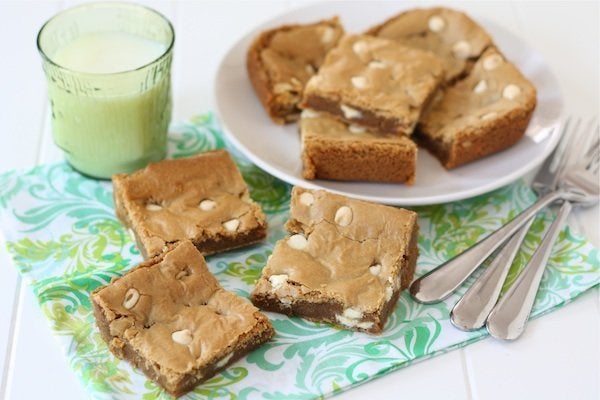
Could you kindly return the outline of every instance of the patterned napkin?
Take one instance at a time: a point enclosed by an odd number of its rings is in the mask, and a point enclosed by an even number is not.
[[[119,276],[141,260],[136,247],[114,214],[111,183],[84,178],[64,163],[39,166],[27,171],[12,171],[0,175],[0,224],[8,250],[17,268],[30,284],[73,369],[92,398],[147,399],[167,399],[167,395],[139,372],[112,356],[101,339],[92,315],[89,292]],[[403,294],[382,335],[372,336],[269,313],[277,333],[274,339],[199,387],[185,398],[220,398],[311,399],[330,395],[423,359],[463,346],[487,336],[484,330],[466,333],[453,328],[449,321],[449,310],[464,291],[465,287],[445,302],[431,305],[418,304]],[[520,181],[496,191],[464,201],[441,205],[417,207],[421,229],[417,275],[422,274],[455,255],[507,221],[536,198],[530,189]],[[288,217],[290,186],[263,172],[232,150],[255,199],[260,203],[268,217],[269,235],[266,243],[208,258],[209,267],[224,287],[247,298],[276,241],[285,235],[283,225]],[[559,308],[599,282],[600,263],[598,250],[567,228],[561,233],[542,281],[533,312],[537,316]],[[220,129],[211,113],[175,127],[170,139],[170,155],[175,158],[225,146]],[[553,217],[547,212],[536,220],[509,275],[507,287],[531,255]]]

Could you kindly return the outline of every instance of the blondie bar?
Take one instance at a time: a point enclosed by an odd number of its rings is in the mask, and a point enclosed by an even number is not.
[[[300,126],[302,145],[303,175],[305,179],[326,179],[350,181],[368,181],[414,183],[417,152],[417,146],[407,137],[402,135],[373,133],[358,125],[349,125],[328,116],[307,109],[302,112]]]
[[[290,219],[286,226],[291,235],[277,243],[251,296],[252,303],[266,310],[297,316],[316,321],[328,322],[349,329],[373,333],[381,332],[388,317],[395,307],[401,290],[409,285],[414,273],[417,256],[418,225],[416,213],[408,210],[364,202],[319,190],[315,191],[295,187],[292,193]]]
[[[165,250],[169,244],[188,239],[192,241],[203,254],[207,255],[255,243],[265,238],[267,226],[265,217],[259,205],[251,200],[247,186],[235,164],[227,151],[218,150],[199,154],[193,157],[162,161],[130,174],[120,174],[113,176],[114,199],[117,216],[134,236],[139,249],[145,258],[154,256]]]
[[[349,123],[360,125],[374,132],[411,135],[423,108],[425,107],[443,79],[444,73],[442,65],[436,56],[428,52],[401,45],[392,40],[363,35],[354,35],[342,38],[337,46],[328,53],[323,64],[316,75],[309,80],[305,88],[301,107],[328,113]]]
[[[451,83],[465,76],[469,71],[474,61],[478,59],[484,50],[493,44],[491,37],[484,29],[464,13],[446,8],[437,7],[425,9],[415,9],[400,13],[381,24],[370,29],[367,33],[376,36],[395,40],[399,43],[419,49],[430,51],[439,57],[446,71],[446,81]]]
[[[247,301],[223,289],[209,271],[203,257],[191,242],[183,241],[167,252],[146,261],[123,276],[94,291],[91,298],[98,327],[111,352],[140,369],[173,396],[180,396],[191,390],[258,346],[269,340],[275,333],[268,319]]]
[[[300,112],[298,105],[305,85],[309,78],[314,75],[321,65],[327,52],[334,47],[344,31],[337,17],[311,24],[299,24],[282,26],[263,32],[254,40],[247,53],[247,70],[253,86],[264,107],[272,120],[277,123],[282,124],[297,120]]]
[[[431,107],[422,115],[415,135],[418,141],[437,157],[446,168],[453,168],[500,151],[516,143],[524,134],[536,105],[536,89],[526,77],[495,48],[491,47],[483,53],[467,77],[448,89],[438,101],[432,103]]]

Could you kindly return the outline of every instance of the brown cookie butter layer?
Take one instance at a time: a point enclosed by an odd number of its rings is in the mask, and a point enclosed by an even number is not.
[[[473,63],[493,42],[489,34],[479,25],[464,13],[446,8],[437,7],[425,9],[415,9],[400,13],[379,25],[370,29],[367,33],[376,36],[395,40],[399,43],[422,50],[430,51],[439,57],[446,72],[446,82],[453,82],[465,76],[470,70]]]
[[[166,250],[169,245],[186,239],[191,240],[204,255],[211,254],[255,243],[265,238],[267,226],[265,217],[259,206],[251,200],[247,186],[235,164],[227,152],[223,150],[218,150],[199,154],[193,157],[161,161],[131,174],[121,174],[113,176],[114,199],[117,216],[134,235],[140,251],[145,258],[154,256]]]
[[[355,35],[342,38],[337,46],[329,52],[323,64],[316,75],[309,80],[305,88],[301,107],[328,113],[346,122],[361,125],[375,132],[410,135],[414,128],[422,110],[427,104],[443,79],[444,73],[441,64],[433,54],[409,47],[398,45],[395,41],[363,35]]]
[[[432,104],[422,115],[415,135],[418,141],[437,157],[446,168],[453,168],[497,152],[515,144],[524,134],[536,105],[536,90],[532,83],[522,75],[516,67],[511,63],[495,48],[491,47],[482,54],[467,77],[446,90],[443,96]]]
[[[264,107],[272,120],[277,123],[282,124],[297,120],[300,112],[298,105],[305,85],[309,78],[314,75],[321,65],[328,51],[334,47],[344,32],[338,18],[330,19],[311,24],[305,24],[287,25],[263,32],[256,38],[248,50],[246,63],[249,76],[253,86]]]
[[[278,242],[251,296],[252,302],[263,309],[334,324],[344,328],[372,333],[380,333],[389,315],[393,310],[401,290],[409,285],[414,273],[418,251],[417,247],[418,229],[416,213],[408,210],[369,203],[322,191],[314,191],[295,187],[292,192],[291,215],[287,225],[290,236]]]
[[[91,298],[98,327],[111,352],[118,357],[126,360],[141,370],[173,396],[181,396],[194,388],[268,340],[275,334],[268,319],[248,302],[232,293],[224,290],[208,270],[203,257],[191,242],[185,240],[166,253],[148,260],[134,268],[130,272],[93,292]]]
[[[411,184],[415,182],[415,174],[417,147],[410,139],[401,135],[373,133],[358,125],[349,125],[323,114],[308,110],[303,110],[300,121],[300,128],[302,144],[303,175],[305,179],[327,179],[349,181],[364,181],[395,182]]]

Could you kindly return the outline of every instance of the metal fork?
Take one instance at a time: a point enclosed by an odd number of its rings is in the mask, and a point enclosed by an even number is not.
[[[552,190],[542,196],[531,206],[525,210],[515,218],[467,250],[414,281],[410,288],[410,293],[416,301],[427,304],[442,301],[455,291],[491,254],[501,246],[527,222],[541,210],[557,200],[565,200],[578,201],[582,200],[578,194],[562,186],[556,190]],[[554,159],[563,153],[559,152],[554,155]]]
[[[522,242],[533,220],[533,218],[520,229],[496,255],[492,262],[475,282],[455,305],[450,314],[452,324],[459,329],[469,331],[478,329],[484,326],[489,315],[498,300],[505,279]],[[572,127],[569,120],[567,120],[560,143],[556,147],[551,156],[546,159],[535,178],[533,186],[541,195],[557,188],[559,179],[569,164],[573,168],[576,160],[569,160],[569,154],[574,153],[572,146],[578,137],[571,133],[580,131],[580,120],[575,121]],[[583,158],[586,167],[592,167],[594,154],[592,150],[597,148],[597,142],[590,144],[590,149]],[[583,130],[589,133],[594,123],[593,119]]]
[[[597,203],[600,198],[600,184],[598,180],[598,166],[600,162],[600,151],[599,140],[600,128],[597,124],[595,129],[585,139],[580,136],[591,130],[579,130],[571,134],[562,160],[558,177],[559,186],[578,195],[570,199],[565,199],[555,219],[524,270],[510,288],[495,306],[488,317],[486,324],[489,333],[495,338],[507,340],[513,340],[517,338],[524,332],[525,326],[533,306],[542,276],[552,251],[552,247],[572,208],[571,201],[584,206]],[[579,150],[582,146],[584,150],[583,156]]]

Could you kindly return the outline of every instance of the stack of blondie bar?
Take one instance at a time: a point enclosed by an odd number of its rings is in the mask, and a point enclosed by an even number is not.
[[[290,25],[263,32],[249,49],[247,60],[249,76],[258,95],[274,122],[283,123],[300,119],[302,146],[303,176],[307,179],[323,179],[414,183],[416,178],[417,144],[424,146],[447,168],[453,168],[497,152],[514,144],[523,136],[536,104],[536,89],[500,52],[487,32],[464,13],[440,7],[406,11],[368,30],[364,34],[344,35],[337,18],[306,25]],[[321,62],[308,64],[298,53],[299,48],[289,41],[287,47],[281,45],[293,32],[306,38],[311,34],[314,40],[302,40],[303,48],[313,43],[311,54],[319,53]],[[287,115],[281,116],[280,89],[293,87],[293,106],[286,107]],[[332,23],[336,24],[335,35],[328,33]],[[277,63],[273,53],[278,53]]]

